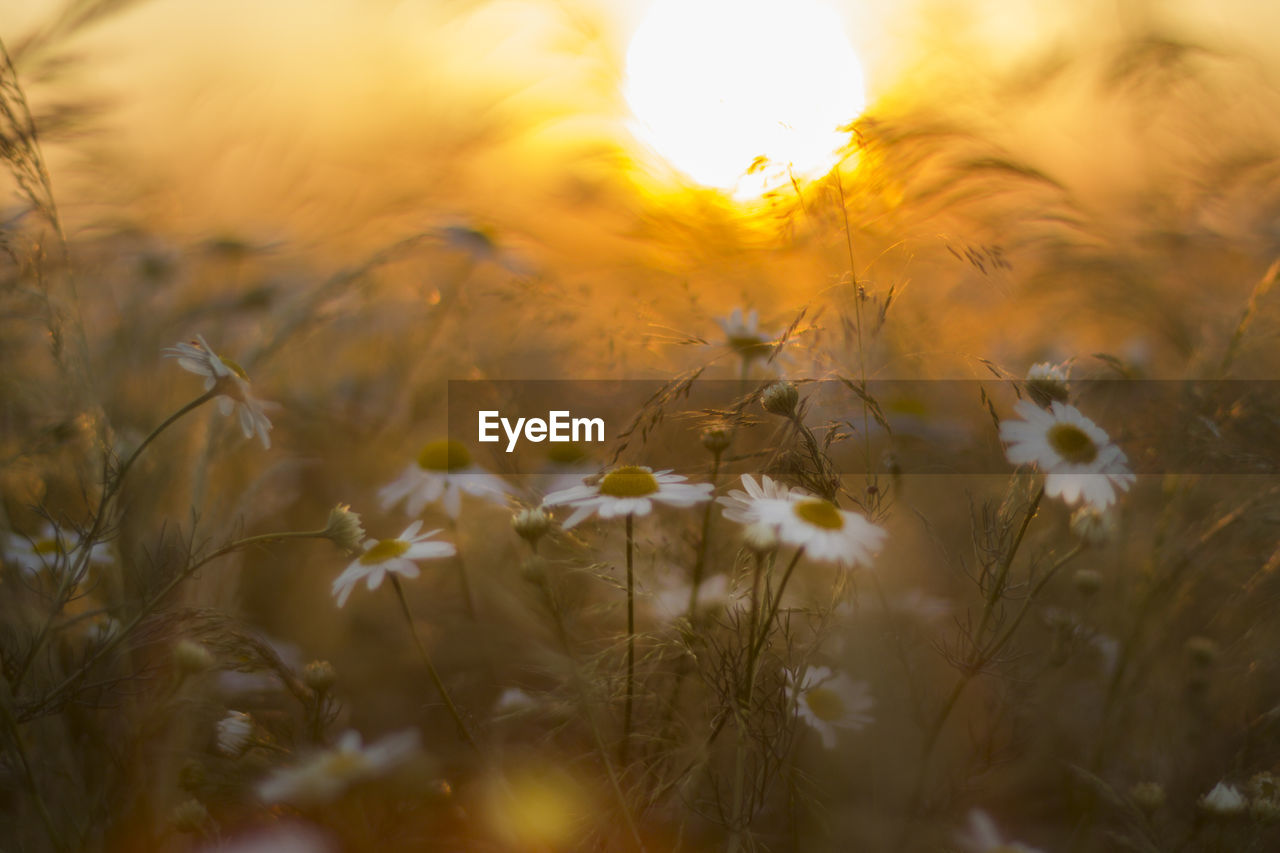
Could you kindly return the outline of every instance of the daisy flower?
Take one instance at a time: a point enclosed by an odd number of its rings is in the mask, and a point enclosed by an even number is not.
[[[756,359],[768,357],[773,348],[776,336],[759,330],[757,310],[752,309],[744,316],[741,308],[735,308],[727,318],[717,318],[716,322],[724,332],[727,345],[747,364]]]
[[[874,704],[868,684],[862,681],[854,682],[845,673],[835,674],[827,666],[806,668],[801,676],[792,670],[785,670],[787,700],[794,704],[801,718],[819,734],[825,749],[833,749],[836,744],[836,727],[857,731],[875,721],[869,712]]]
[[[461,497],[463,492],[500,504],[505,503],[508,492],[506,484],[498,477],[475,465],[467,448],[459,442],[448,440],[439,440],[426,443],[414,463],[410,464],[397,479],[379,491],[379,496],[383,510],[389,509],[404,501],[407,513],[412,516],[419,515],[427,504],[440,501],[449,518],[456,519],[461,512]]]
[[[296,805],[314,805],[333,800],[351,786],[381,776],[412,759],[419,750],[419,735],[413,729],[384,737],[375,744],[363,747],[361,735],[353,730],[345,732],[334,747],[314,755],[298,766],[277,771],[257,786],[258,796],[267,803],[288,803]]]
[[[777,531],[778,539],[783,543],[802,548],[808,557],[817,561],[835,563],[845,567],[870,566],[873,553],[879,550],[887,534],[884,529],[866,520],[861,514],[842,510],[830,501],[798,491],[794,491],[765,477],[759,486],[750,475],[743,475],[742,482],[746,491],[734,490],[721,499],[726,517],[745,525],[762,524]]]
[[[1047,410],[1025,400],[1015,404],[1015,410],[1022,420],[1004,420],[1000,426],[1000,437],[1007,445],[1006,458],[1015,465],[1034,464],[1046,474],[1045,493],[1052,497],[1060,497],[1068,504],[1083,502],[1102,510],[1115,502],[1117,490],[1126,491],[1135,479],[1127,465],[1127,458],[1121,449],[1112,443],[1105,432],[1073,406],[1054,401]]]
[[[12,533],[8,534],[1,550],[6,561],[12,561],[26,574],[34,576],[45,570],[53,572],[72,565],[77,558],[81,545],[80,541],[71,542],[63,530],[47,521],[36,536],[30,538]],[[91,548],[87,563],[102,565],[111,563],[112,559],[109,544],[100,541]]]
[[[379,587],[389,572],[411,579],[417,577],[421,572],[414,561],[454,556],[456,547],[449,542],[427,541],[441,530],[437,529],[423,534],[417,533],[423,524],[420,520],[412,523],[396,539],[366,540],[364,550],[332,584],[332,592],[340,608],[344,606],[351,592],[361,580],[366,580],[367,589],[373,590]]]
[[[970,811],[968,831],[959,835],[958,840],[969,853],[1042,853],[1039,849],[1017,842],[1005,840],[1002,836],[991,817],[981,810]]]
[[[677,507],[686,507],[709,500],[714,487],[710,484],[695,484],[686,482],[686,478],[672,473],[668,470],[654,471],[647,467],[627,465],[613,468],[594,484],[583,484],[548,494],[543,500],[543,506],[570,506],[574,511],[561,527],[568,530],[593,514],[605,519],[634,515],[641,516],[651,513],[655,502]]]
[[[205,391],[216,389],[219,395],[219,409],[225,417],[236,411],[243,435],[249,439],[256,434],[266,449],[270,447],[269,431],[273,426],[264,411],[265,404],[252,395],[247,374],[238,364],[217,354],[201,336],[197,335],[194,341],[181,343],[163,350],[163,356],[177,359],[179,366],[188,371],[204,377]]]

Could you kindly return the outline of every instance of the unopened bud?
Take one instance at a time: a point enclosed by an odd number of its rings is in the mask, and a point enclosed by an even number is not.
[[[715,424],[706,428],[701,434],[701,442],[706,449],[713,454],[718,455],[722,453],[731,445],[731,430],[726,424]]]
[[[540,508],[530,508],[516,513],[512,518],[512,528],[518,535],[532,546],[536,545],[540,538],[550,530],[552,522],[550,515]]]
[[[215,667],[215,659],[206,647],[199,643],[188,639],[183,639],[176,644],[173,651],[174,662],[180,674],[184,676],[199,674]]]
[[[351,554],[360,552],[366,536],[359,514],[350,510],[349,505],[339,504],[330,511],[324,535],[340,548]]]
[[[761,401],[763,408],[770,413],[785,417],[790,417],[794,415],[799,399],[798,390],[794,384],[784,380],[772,384],[763,391]]]
[[[1069,365],[1055,365],[1046,362],[1035,364],[1029,369],[1024,386],[1034,402],[1044,408],[1049,408],[1052,402],[1066,403],[1069,398],[1068,376],[1069,372]]]
[[[336,681],[336,670],[328,660],[314,660],[306,665],[303,671],[303,681],[305,685],[317,693],[323,694],[332,688]]]
[[[1129,791],[1129,796],[1138,807],[1149,816],[1160,809],[1166,801],[1166,794],[1164,789],[1158,782],[1147,781],[1134,784]]]

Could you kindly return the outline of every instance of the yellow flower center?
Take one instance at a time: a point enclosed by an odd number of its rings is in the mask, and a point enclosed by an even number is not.
[[[419,467],[428,471],[451,472],[461,470],[471,466],[471,457],[465,446],[458,442],[450,440],[438,440],[426,444],[422,449],[417,460]]]
[[[551,444],[547,451],[547,458],[552,462],[558,465],[573,465],[584,460],[587,455],[580,443],[570,441]]]
[[[728,345],[743,358],[748,359],[767,356],[772,348],[772,344],[760,336],[752,334],[730,334],[728,338]]]
[[[830,722],[841,719],[846,711],[844,702],[836,691],[822,686],[816,686],[804,692],[803,699],[810,711],[821,721]]]
[[[345,779],[357,776],[365,772],[370,764],[367,758],[361,751],[344,749],[333,753],[325,757],[322,763],[322,773],[330,778]]]
[[[599,489],[601,494],[618,498],[637,498],[653,494],[659,490],[659,485],[649,468],[637,466],[621,466],[610,471],[600,482]]]
[[[376,565],[403,555],[410,547],[409,543],[397,539],[379,540],[358,559],[362,565]]]
[[[1098,448],[1094,441],[1079,427],[1064,423],[1059,423],[1051,427],[1047,436],[1049,444],[1065,461],[1075,464],[1089,464],[1098,456]]]
[[[219,356],[219,360],[242,380],[249,383],[249,378],[245,370],[236,362],[228,358]]]
[[[33,542],[33,549],[36,554],[43,555],[47,555],[58,554],[62,552],[62,547],[57,539],[44,539]]]
[[[797,517],[810,524],[817,527],[830,530],[841,530],[844,525],[844,519],[837,507],[829,501],[817,498],[798,500],[793,505],[793,511]]]

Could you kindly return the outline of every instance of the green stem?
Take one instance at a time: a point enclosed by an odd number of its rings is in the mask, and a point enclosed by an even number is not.
[[[257,535],[234,541],[212,552],[179,572],[165,584],[151,599],[144,603],[134,617],[119,630],[74,673],[65,679],[24,715],[24,719],[29,719],[41,710],[58,701],[78,686],[97,663],[111,655],[169,594],[183,582],[209,563],[221,557],[250,545],[290,539],[327,538],[327,529],[310,531],[288,531]]]
[[[390,574],[390,579],[419,655],[422,660],[435,687],[445,704],[464,742],[478,752],[479,748],[476,742],[432,661],[428,652],[419,635],[398,577],[394,574]]]
[[[694,624],[699,587],[702,581],[709,544],[709,536],[711,525],[712,511],[716,501],[712,500],[706,503],[702,520],[700,542],[696,557],[692,575],[692,584],[687,614],[690,625]],[[711,479],[713,487],[717,486],[722,454],[718,450],[714,455]]]
[[[632,725],[634,686],[635,641],[634,608],[633,533],[634,515],[629,513],[626,517],[626,571],[627,593],[627,669],[626,676],[623,733],[620,756],[620,762],[624,767],[627,762]]]
[[[754,671],[758,658],[771,632],[771,627],[780,607],[784,592],[790,578],[804,552],[804,547],[800,546],[796,551],[783,576],[769,611],[764,620],[760,623],[759,632],[749,652],[748,659],[748,670]]]
[[[738,733],[735,761],[733,800],[733,814],[731,820],[731,834],[728,853],[737,853],[741,846],[749,821],[747,817],[748,808],[744,800],[747,751],[747,724],[753,700],[757,658],[749,655],[742,700],[735,710]],[[754,643],[759,607],[759,586],[765,560],[764,555],[756,553],[750,604],[748,641]]]
[[[87,566],[94,546],[106,520],[110,503],[118,492],[127,473],[148,445],[162,432],[182,417],[215,397],[219,393],[216,386],[188,403],[172,414],[151,432],[134,451],[114,475],[105,478],[104,491],[90,528],[80,540],[77,547],[79,553],[74,564],[62,577],[55,601],[59,603],[51,609],[11,682],[11,691],[16,696],[38,653],[46,642],[54,621],[67,597],[77,586]]]
[[[22,772],[23,782],[26,787],[51,843],[55,850],[60,851],[68,849],[40,791],[16,720],[10,706],[12,695],[7,689],[0,705],[5,728],[10,738]]]
[[[994,613],[998,602],[1004,590],[1007,577],[1013,562],[1032,520],[1044,495],[1044,486],[1042,485],[1037,492],[1031,502],[1009,550],[1007,551],[998,568],[995,581],[988,593],[979,627],[975,637],[976,642],[980,643]]]
[[[621,782],[606,745],[599,725],[593,712],[593,705],[585,680],[582,676],[578,658],[571,641],[556,597],[549,580],[545,578],[537,583],[544,597],[544,602],[553,620],[557,636],[571,664],[572,681],[579,694],[582,705],[582,710],[621,812],[637,851],[644,853],[645,848],[630,806],[622,789]]]

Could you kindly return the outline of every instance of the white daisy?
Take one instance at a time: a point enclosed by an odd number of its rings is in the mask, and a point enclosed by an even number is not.
[[[725,334],[727,344],[746,364],[758,358],[767,358],[772,351],[776,336],[759,330],[758,312],[753,309],[744,316],[741,308],[735,308],[727,318],[717,318],[716,321]]]
[[[81,542],[68,539],[65,531],[47,521],[36,536],[28,537],[12,533],[6,535],[3,546],[0,550],[5,560],[14,563],[26,574],[34,576],[43,571],[58,572],[73,565],[80,557]],[[102,565],[112,563],[110,545],[100,541],[91,548],[87,563]]]
[[[824,748],[831,749],[836,745],[836,727],[856,731],[875,721],[869,711],[875,705],[867,682],[851,680],[846,673],[835,674],[826,666],[805,668],[802,677],[792,670],[786,670],[786,694],[789,702],[794,704],[801,718],[820,734]]]
[[[1015,465],[1034,464],[1046,474],[1045,493],[1052,497],[1061,497],[1068,505],[1082,501],[1102,510],[1115,502],[1117,490],[1126,491],[1135,479],[1127,465],[1127,458],[1121,449],[1112,443],[1105,432],[1073,406],[1054,401],[1047,410],[1025,400],[1015,404],[1015,410],[1024,420],[1004,420],[1000,426],[1000,439],[1008,444],[1005,456]]]
[[[710,484],[695,484],[686,482],[686,478],[672,473],[668,470],[654,471],[647,467],[627,465],[614,468],[604,475],[594,484],[583,484],[548,494],[541,503],[545,506],[570,506],[574,511],[561,526],[568,530],[593,514],[605,519],[634,515],[641,516],[649,514],[655,502],[677,507],[687,507],[709,500],[714,487]]]
[[[216,744],[218,751],[229,756],[237,756],[244,752],[249,745],[253,729],[253,719],[250,714],[232,710],[216,724]]]
[[[830,501],[799,491],[794,491],[765,477],[759,486],[750,475],[743,475],[742,482],[747,491],[735,490],[721,500],[726,517],[745,525],[762,524],[775,529],[781,542],[804,549],[808,558],[821,562],[829,562],[848,567],[870,565],[873,553],[879,550],[887,534],[884,529],[866,520],[861,514],[842,510]]]
[[[314,755],[296,767],[278,770],[256,787],[259,798],[268,803],[288,803],[301,806],[321,804],[337,797],[352,785],[378,777],[412,759],[419,750],[419,734],[414,729],[387,736],[369,747],[363,746],[360,734],[354,731],[345,732],[334,747]]]
[[[419,515],[427,504],[440,501],[449,518],[457,519],[461,510],[461,496],[463,492],[500,504],[504,504],[509,490],[503,480],[474,464],[466,447],[457,441],[439,440],[430,442],[423,447],[414,463],[408,466],[397,479],[379,491],[379,497],[384,511],[405,500],[407,513],[411,516]]]
[[[197,335],[194,341],[181,343],[163,350],[164,357],[176,358],[183,369],[204,377],[205,391],[216,389],[220,395],[219,408],[224,417],[236,411],[243,435],[249,439],[256,434],[266,449],[270,447],[269,430],[273,427],[264,410],[266,404],[252,396],[248,375],[238,364],[217,354],[201,336]]]
[[[967,832],[961,834],[958,839],[965,849],[973,853],[1043,853],[1039,849],[1017,842],[1005,840],[990,816],[980,810],[972,810],[969,816],[969,827]]]
[[[414,561],[450,557],[456,553],[455,545],[447,542],[427,540],[441,531],[437,529],[423,534],[417,534],[423,523],[419,520],[412,523],[396,539],[366,540],[364,550],[332,584],[332,591],[339,607],[344,606],[351,592],[361,580],[366,580],[368,590],[373,590],[379,587],[389,572],[411,579],[421,574]]]

